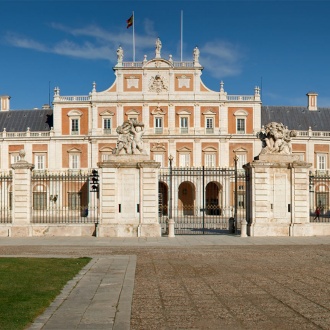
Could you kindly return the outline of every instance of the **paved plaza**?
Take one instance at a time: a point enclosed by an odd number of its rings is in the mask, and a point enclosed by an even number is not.
[[[92,256],[92,260],[75,279],[69,282],[60,295],[46,311],[36,321],[30,329],[52,329],[56,330],[69,329],[158,329],[330,329],[330,237],[293,237],[256,238],[221,235],[217,236],[183,236],[172,238],[129,239],[121,238],[80,238],[68,237],[46,238],[0,238],[0,256],[53,257],[75,257]]]

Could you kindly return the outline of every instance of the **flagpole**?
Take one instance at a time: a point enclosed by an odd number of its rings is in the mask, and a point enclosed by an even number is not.
[[[183,45],[183,12],[181,9],[181,63],[183,59],[182,60]]]
[[[133,62],[135,62],[135,19],[134,10],[132,16],[133,14]]]

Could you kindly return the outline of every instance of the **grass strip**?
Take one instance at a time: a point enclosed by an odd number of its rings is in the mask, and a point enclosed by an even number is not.
[[[34,319],[44,311],[61,291],[65,284],[77,274],[92,258],[80,258],[76,259],[70,258],[0,258],[0,329],[12,330],[19,330],[25,328],[34,321]]]

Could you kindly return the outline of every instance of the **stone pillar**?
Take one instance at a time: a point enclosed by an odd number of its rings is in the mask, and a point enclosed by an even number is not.
[[[11,236],[31,236],[30,228],[31,220],[32,200],[31,177],[31,171],[35,166],[24,160],[25,154],[24,150],[20,150],[20,156],[21,160],[11,165],[14,171],[13,176],[13,185],[12,194],[13,198],[12,203],[12,221]]]
[[[304,162],[298,161],[298,157],[293,155],[269,154],[264,155],[259,155],[258,159],[246,165],[245,167],[249,174],[250,180],[250,203],[247,216],[248,220],[248,232],[249,236],[300,236],[309,235],[309,201],[308,190],[309,192],[308,169],[312,164]]]
[[[158,169],[160,164],[154,161],[150,161],[148,155],[115,155],[108,161],[97,164],[101,169],[100,213],[101,217],[99,227],[99,237],[157,237],[161,236],[161,227],[158,220]]]

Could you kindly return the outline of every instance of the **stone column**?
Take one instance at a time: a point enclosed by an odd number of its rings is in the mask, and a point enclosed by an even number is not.
[[[21,149],[20,154],[21,160],[16,163],[12,164],[13,171],[13,187],[12,192],[13,196],[12,205],[12,221],[11,236],[31,236],[30,224],[31,224],[32,197],[31,180],[31,172],[35,165],[29,163],[24,160],[25,155],[25,151]]]

